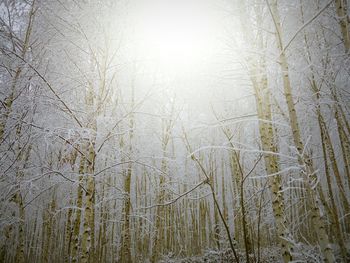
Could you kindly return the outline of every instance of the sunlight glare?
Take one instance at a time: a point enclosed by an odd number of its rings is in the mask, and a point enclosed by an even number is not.
[[[136,52],[139,59],[147,60],[149,66],[160,68],[164,70],[192,70],[201,66],[202,63],[207,63],[214,54],[217,49],[218,43],[217,32],[220,32],[217,27],[217,19],[208,6],[201,4],[197,1],[147,1],[147,5],[140,4],[137,12],[135,16],[134,29],[136,48]]]

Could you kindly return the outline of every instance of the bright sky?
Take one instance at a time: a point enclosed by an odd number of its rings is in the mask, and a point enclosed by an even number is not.
[[[148,66],[168,71],[189,70],[190,72],[196,68],[200,68],[205,63],[209,63],[215,54],[219,52],[222,47],[220,37],[222,30],[220,27],[220,19],[205,1],[190,0],[186,1],[180,0],[176,1],[156,0],[140,1],[136,7],[132,18],[134,25],[134,31],[135,51],[140,59],[149,61]]]

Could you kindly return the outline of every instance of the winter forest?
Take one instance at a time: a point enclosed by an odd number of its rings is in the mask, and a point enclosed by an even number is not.
[[[55,263],[134,262],[350,262],[350,4],[342,0],[0,0],[0,263],[49,262]]]

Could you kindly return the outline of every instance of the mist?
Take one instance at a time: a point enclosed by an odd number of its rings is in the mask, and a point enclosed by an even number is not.
[[[243,0],[137,0],[0,0],[0,262],[76,262],[80,263],[115,262],[346,262],[350,261],[350,25],[349,6],[346,0]]]

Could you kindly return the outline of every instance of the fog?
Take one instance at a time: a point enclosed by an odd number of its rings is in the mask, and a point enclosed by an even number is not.
[[[232,0],[161,0],[53,0],[2,0],[0,7],[0,262],[290,262],[347,262],[350,258],[350,172],[349,79],[350,20],[347,0],[320,1]]]

